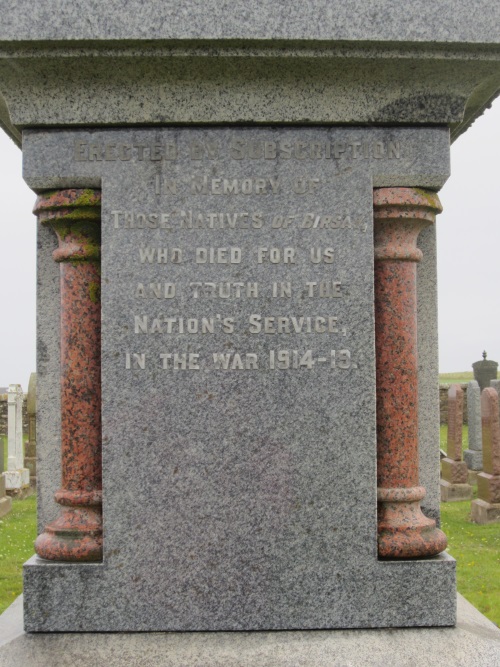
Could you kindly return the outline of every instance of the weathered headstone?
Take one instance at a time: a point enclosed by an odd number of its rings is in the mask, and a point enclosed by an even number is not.
[[[500,380],[496,379],[490,381],[490,387],[492,387],[497,393],[499,397],[499,401],[500,399]],[[500,415],[500,411],[499,409],[499,413]]]
[[[2,473],[4,472],[4,444],[2,440],[0,440],[0,517],[8,513],[11,509],[12,501],[10,497],[6,495],[5,482],[5,478]]]
[[[470,381],[467,386],[467,402],[468,424],[468,449],[463,452],[464,460],[470,472],[482,470],[482,435],[481,412],[481,391],[477,381]]]
[[[478,382],[481,392],[487,387],[490,386],[490,381],[491,381],[497,378],[498,362],[487,359],[487,353],[483,351],[483,359],[474,363],[473,364],[474,379]]]
[[[7,469],[3,474],[7,491],[13,495],[22,495],[29,486],[29,472],[24,466],[23,437],[22,417],[23,399],[23,392],[20,384],[11,384],[8,390],[8,448]]]
[[[447,456],[441,462],[442,469],[441,490],[441,502],[447,502],[465,500],[472,497],[472,488],[468,482],[468,473],[467,466],[462,457],[463,398],[463,389],[456,383],[450,387],[448,393],[448,420],[447,443]]]
[[[35,489],[36,485],[36,401],[36,373],[31,373],[29,381],[27,399],[28,433],[28,441],[25,446],[25,452],[24,465],[29,470],[30,478],[30,486]]]
[[[492,388],[486,388],[482,393],[481,397],[483,442],[483,471],[478,474],[478,498],[474,500],[471,505],[472,520],[480,524],[500,522],[500,434],[499,401],[497,392]]]

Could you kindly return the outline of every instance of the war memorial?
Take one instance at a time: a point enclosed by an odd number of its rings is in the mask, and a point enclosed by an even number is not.
[[[439,525],[439,442],[435,228],[441,208],[438,192],[450,175],[450,144],[467,129],[500,91],[500,5],[490,0],[439,2],[247,2],[107,2],[15,2],[0,26],[0,124],[23,150],[23,176],[33,191],[38,241],[37,485],[40,533],[24,570],[24,631],[16,625],[20,601],[7,613],[0,648],[0,666],[91,665],[389,665],[440,664],[443,652],[457,665],[490,665],[500,657],[500,631],[462,600],[458,612],[454,563]]]

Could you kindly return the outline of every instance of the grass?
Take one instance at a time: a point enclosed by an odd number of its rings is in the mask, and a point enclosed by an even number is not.
[[[472,371],[465,371],[463,372],[449,373],[445,373],[439,374],[439,382],[441,385],[462,384],[466,384],[471,381],[475,379]],[[497,379],[500,379],[500,373],[497,374]]]
[[[479,525],[470,522],[470,501],[441,503],[441,516],[442,528],[448,538],[448,551],[457,561],[457,589],[463,596],[492,621],[500,626],[500,524]],[[447,425],[440,425],[440,447],[446,451]],[[462,450],[468,449],[468,428],[465,424],[462,433]],[[478,490],[474,487],[474,498]]]
[[[0,519],[0,613],[8,607],[22,591],[22,564],[34,554],[33,544],[36,536],[36,495],[32,495],[24,500],[13,499],[13,504],[11,512]]]
[[[449,373],[443,374],[439,374],[439,383],[443,385],[454,384],[466,384],[474,379],[473,373],[471,370],[470,372],[464,371],[465,372]]]
[[[441,526],[448,538],[448,551],[457,561],[457,590],[482,613],[492,621],[500,626],[500,524],[479,525],[470,522],[470,500],[465,502],[441,503]]]

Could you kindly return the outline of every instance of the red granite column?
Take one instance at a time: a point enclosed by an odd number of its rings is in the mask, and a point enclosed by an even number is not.
[[[377,466],[378,488],[378,556],[389,558],[411,558],[433,556],[444,550],[447,543],[445,535],[436,526],[435,522],[422,514],[420,504],[426,490],[418,484],[418,413],[416,263],[423,257],[417,246],[417,238],[422,229],[435,222],[435,215],[442,210],[437,195],[433,192],[411,188],[381,188],[374,190],[376,379],[377,379]]]
[[[61,413],[62,487],[55,495],[55,500],[63,507],[60,516],[46,527],[35,543],[35,551],[42,558],[61,561],[94,561],[102,559],[101,420],[100,337],[101,329],[100,296],[100,191],[69,189],[42,194],[38,197],[34,211],[42,224],[50,226],[57,235],[59,246],[53,253],[55,261],[60,263],[61,307]]]

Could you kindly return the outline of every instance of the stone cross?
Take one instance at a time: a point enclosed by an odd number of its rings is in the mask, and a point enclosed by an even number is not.
[[[477,471],[482,469],[482,437],[481,414],[481,392],[478,382],[474,380],[468,383],[467,388],[467,403],[468,425],[468,441],[469,447],[464,453],[464,459],[469,470]]]
[[[456,384],[450,387],[448,394],[448,422],[447,455],[442,461],[441,498],[443,502],[464,500],[472,498],[472,488],[468,483],[468,472],[466,463],[462,459],[462,437],[464,393],[460,385]]]
[[[481,400],[483,446],[483,464],[484,470],[478,474],[478,499],[474,500],[471,505],[472,520],[478,523],[483,524],[487,523],[500,522],[500,433],[499,400],[498,395],[494,388],[489,387],[482,392]]]

